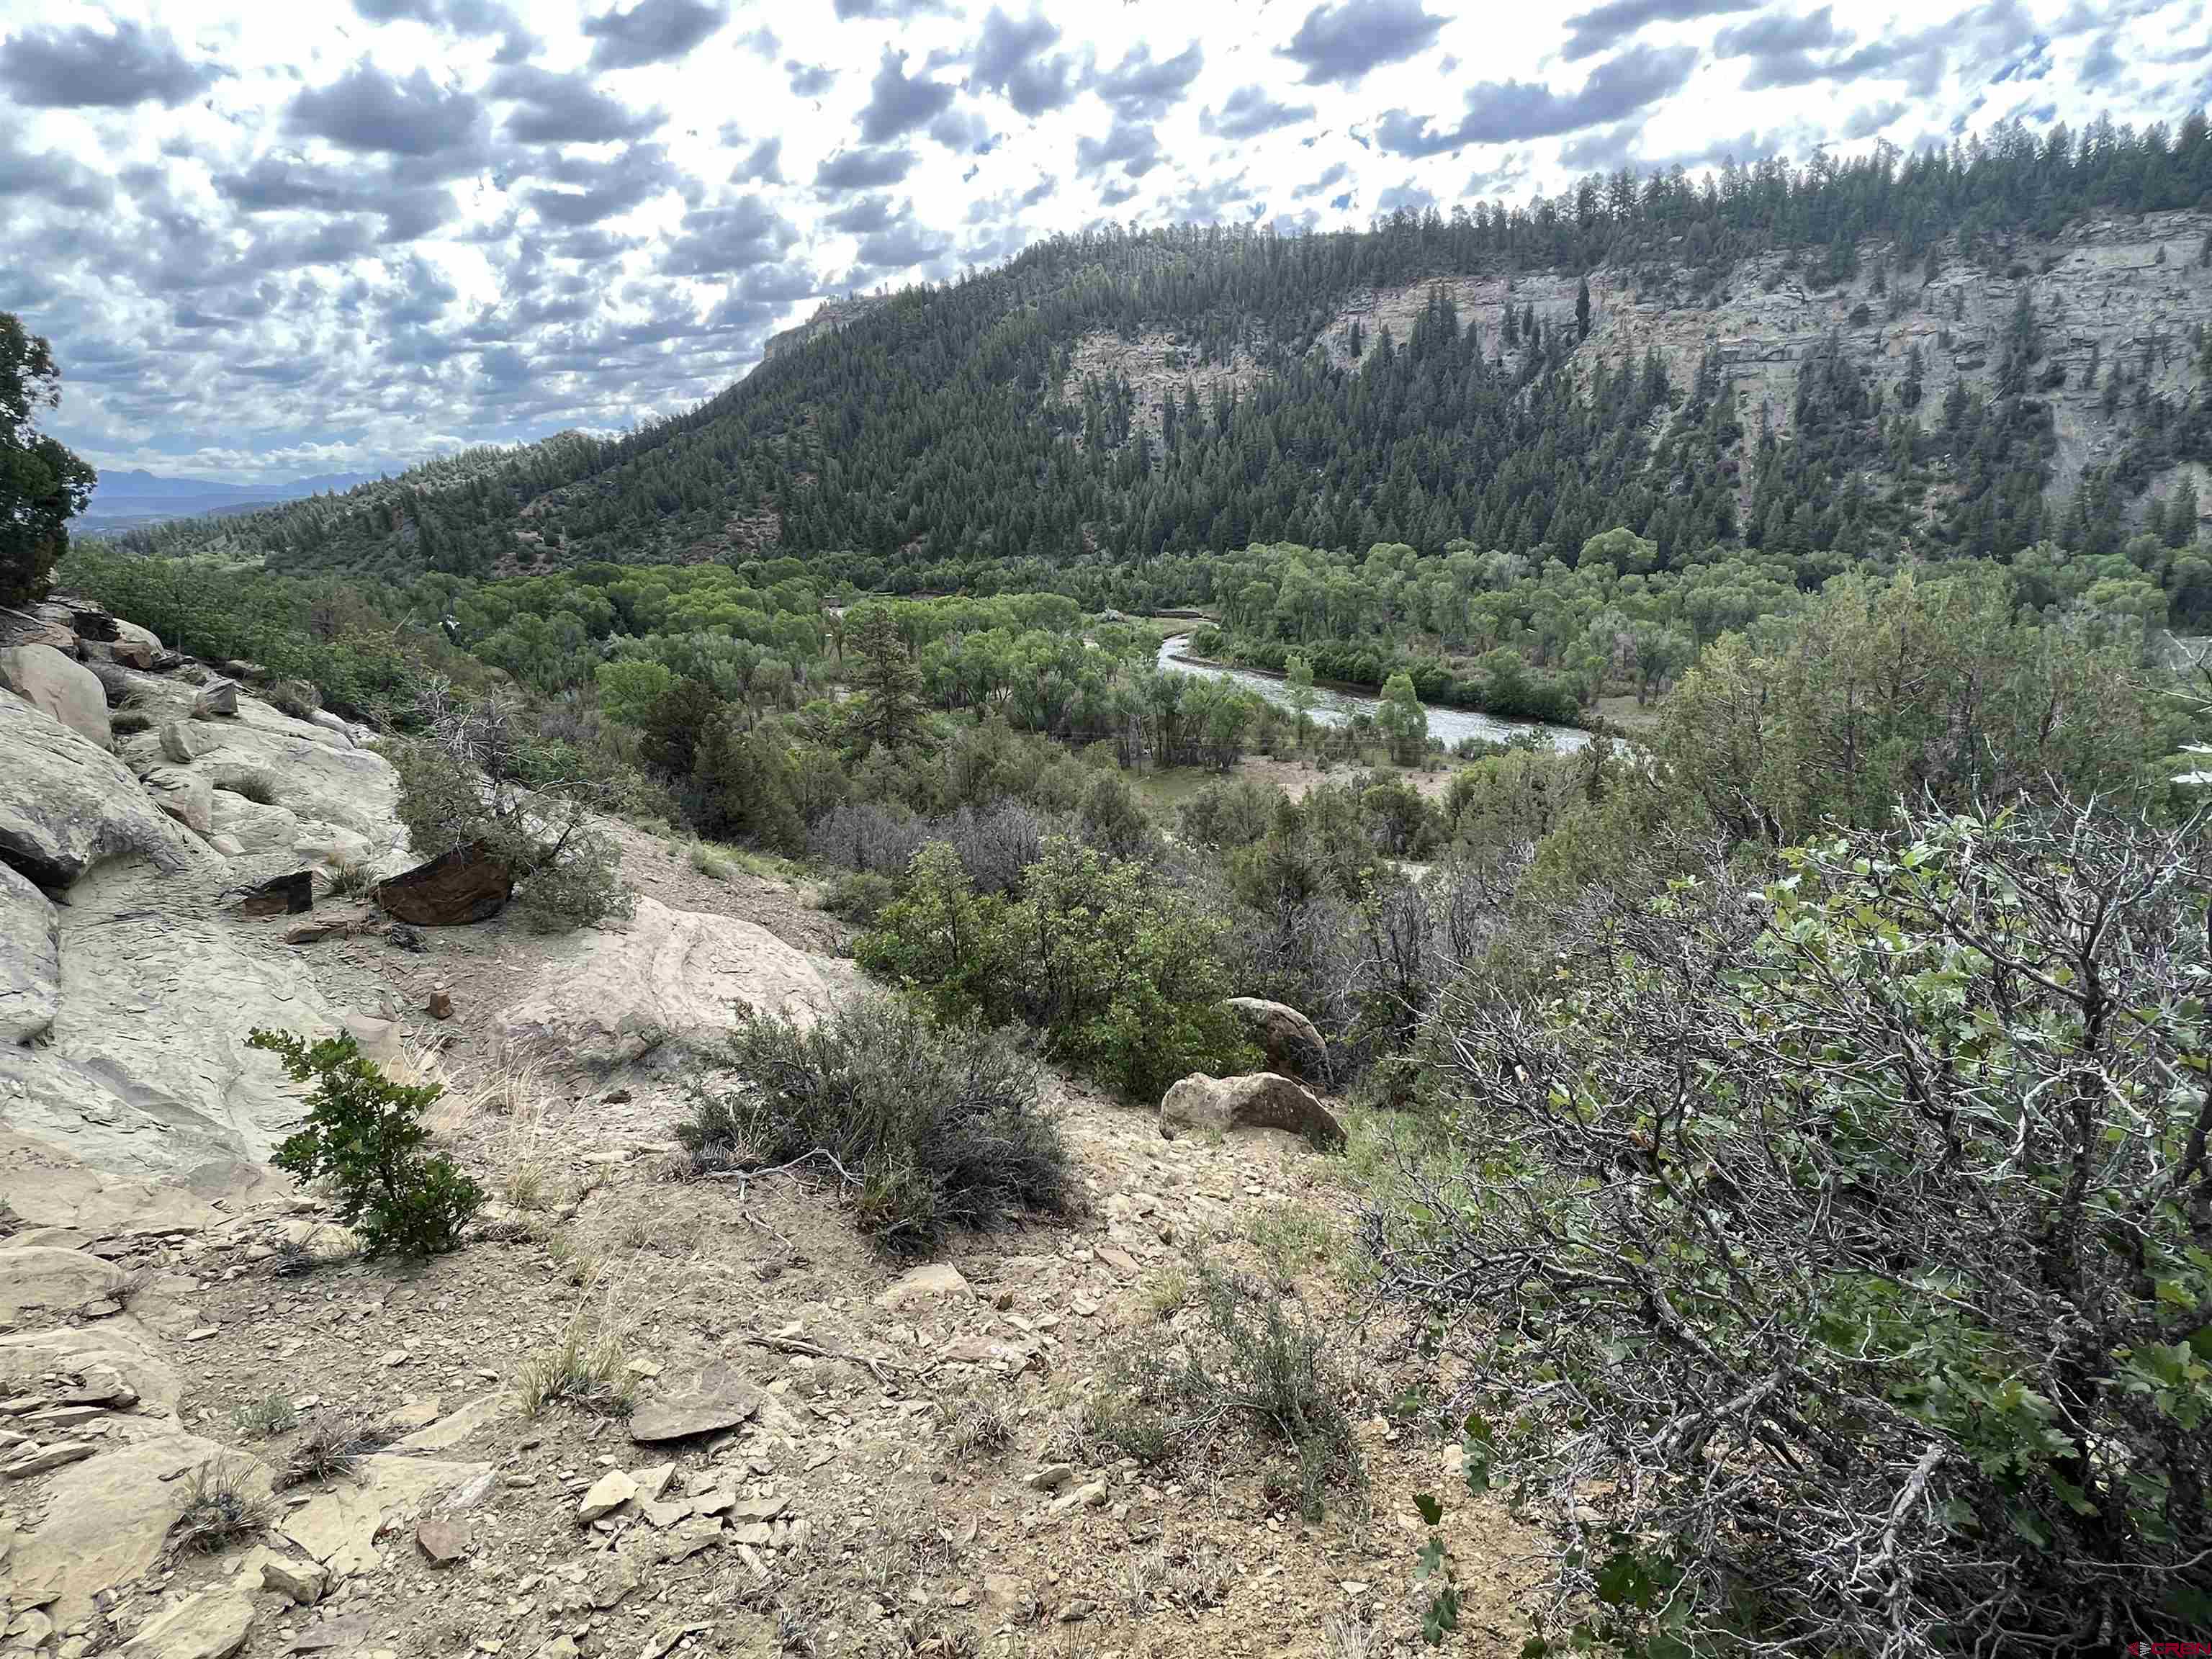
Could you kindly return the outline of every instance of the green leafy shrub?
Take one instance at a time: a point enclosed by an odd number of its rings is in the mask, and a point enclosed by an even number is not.
[[[978,892],[951,846],[934,842],[915,855],[905,894],[884,909],[857,949],[863,966],[912,990],[944,1017],[1028,1022],[1045,1030],[1054,1058],[1133,1099],[1157,1097],[1170,1083],[1193,1072],[1248,1069],[1257,1059],[1223,1000],[1231,994],[1220,953],[1224,924],[1148,864],[1115,860],[1059,835],[1046,836],[1039,860],[1025,870],[1019,899]]]
[[[443,1091],[439,1086],[395,1084],[362,1054],[350,1034],[310,1042],[292,1034],[254,1029],[248,1046],[275,1054],[294,1081],[313,1083],[304,1126],[280,1144],[271,1162],[302,1181],[326,1180],[337,1193],[342,1220],[358,1232],[369,1257],[390,1251],[418,1256],[450,1251],[483,1199],[480,1188],[447,1158],[422,1153],[428,1137],[422,1115]]]
[[[733,1037],[726,1057],[738,1086],[699,1095],[678,1134],[699,1168],[750,1170],[810,1162],[849,1194],[861,1229],[894,1253],[925,1253],[951,1227],[987,1228],[1028,1211],[1063,1212],[1072,1200],[1067,1153],[1055,1126],[1039,1113],[1042,1076],[1034,1061],[1001,1036],[981,1030],[943,1030],[899,999],[873,994],[844,1005],[809,1030],[778,1018],[748,1016]]]

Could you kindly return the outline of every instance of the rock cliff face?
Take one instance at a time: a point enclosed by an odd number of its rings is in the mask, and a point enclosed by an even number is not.
[[[1676,387],[1691,385],[1709,348],[1738,391],[1747,434],[1756,434],[1763,405],[1778,434],[1790,431],[1798,368],[1832,334],[1893,401],[1920,349],[1923,422],[1937,418],[1954,382],[1988,394],[2002,356],[2002,338],[2025,294],[2041,328],[2038,376],[2058,382],[2039,391],[2052,410],[2057,445],[2051,489],[2063,498],[2087,467],[2113,459],[2124,441],[2136,383],[2177,400],[2199,380],[2193,330],[2212,324],[2212,268],[2201,262],[2212,215],[2193,211],[2081,220],[2051,240],[2017,242],[2000,274],[1954,258],[1905,265],[1887,243],[1861,245],[1853,277],[1830,286],[1812,280],[1813,255],[1777,252],[1740,262],[1710,294],[1693,293],[1688,273],[1601,267],[1589,274],[1593,327],[1576,355],[1585,365],[1639,363],[1646,349],[1656,349]],[[1217,386],[1249,386],[1264,371],[1251,356],[1200,365],[1174,335],[1151,331],[1132,338],[1097,332],[1079,342],[1062,395],[1079,396],[1085,376],[1126,375],[1137,392],[1140,418],[1155,429],[1159,398],[1195,383],[1203,401]],[[1531,308],[1546,325],[1574,325],[1579,276],[1570,270],[1539,270],[1443,281],[1462,325],[1479,325],[1486,351],[1501,348],[1505,307]],[[1350,363],[1354,327],[1370,348],[1386,327],[1402,343],[1437,283],[1355,293],[1322,331],[1317,345],[1339,363]],[[2116,415],[2103,410],[2103,383],[2117,367],[2128,386]]]
[[[770,336],[763,346],[763,362],[773,360],[779,355],[798,348],[820,334],[837,329],[884,301],[883,297],[864,295],[825,301],[806,321]]]

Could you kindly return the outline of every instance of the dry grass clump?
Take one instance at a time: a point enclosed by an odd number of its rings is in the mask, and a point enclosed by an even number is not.
[[[259,805],[270,805],[277,804],[282,795],[282,781],[276,773],[266,769],[252,768],[231,772],[214,779],[214,787],[231,793]]]
[[[566,1403],[592,1415],[626,1418],[634,1406],[635,1381],[628,1370],[628,1353],[619,1335],[588,1310],[572,1317],[557,1342],[526,1359],[516,1378],[516,1392],[526,1416],[536,1417],[554,1402]]]
[[[185,1504],[167,1537],[171,1552],[216,1553],[263,1531],[276,1516],[276,1506],[256,1484],[254,1466],[246,1461],[217,1459],[194,1470]]]
[[[274,1483],[281,1491],[301,1485],[323,1483],[355,1473],[359,1459],[388,1443],[390,1437],[359,1413],[322,1410],[308,1419],[298,1439],[292,1444]]]

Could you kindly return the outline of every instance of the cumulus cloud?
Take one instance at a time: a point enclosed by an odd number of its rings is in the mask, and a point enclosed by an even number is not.
[[[1199,43],[1194,42],[1170,58],[1155,63],[1146,45],[1137,45],[1115,68],[1097,75],[1093,89],[1121,116],[1131,120],[1160,121],[1180,102],[1204,66],[1204,53]]]
[[[911,151],[902,149],[866,149],[842,151],[826,159],[817,169],[814,181],[818,193],[831,194],[842,191],[873,189],[902,181],[913,168],[916,159]]]
[[[1421,0],[1340,0],[1340,3],[1319,5],[1308,14],[1282,53],[1302,65],[1306,83],[1356,82],[1375,68],[1413,58],[1433,43],[1444,21],[1426,13]]]
[[[626,9],[616,9],[585,20],[582,32],[593,41],[591,63],[597,68],[629,68],[681,58],[717,31],[726,19],[722,5],[702,0],[638,0]]]
[[[167,32],[119,21],[106,33],[86,26],[70,29],[27,29],[0,42],[0,81],[15,101],[26,106],[126,108],[149,102],[172,107],[201,95],[227,72],[217,64],[188,58]]]
[[[487,125],[482,104],[467,92],[440,87],[419,67],[404,81],[392,78],[365,60],[333,82],[299,92],[286,113],[286,129],[296,136],[319,137],[347,150],[422,158],[434,157],[468,148],[479,141]]]
[[[1218,112],[1210,107],[1201,113],[1201,129],[1209,134],[1237,140],[1249,139],[1281,128],[1310,121],[1316,112],[1312,104],[1294,104],[1275,100],[1258,85],[1248,85],[1234,90],[1224,99]]]
[[[1589,57],[1621,45],[1648,25],[1661,22],[1682,22],[1754,10],[1762,0],[1613,0],[1567,18],[1568,38],[1561,54],[1570,61]]]
[[[906,54],[886,46],[871,86],[871,98],[860,115],[860,136],[869,144],[881,143],[927,126],[949,107],[956,94],[951,86],[921,76],[908,76],[904,70]]]
[[[969,55],[970,89],[1002,93],[1018,112],[1032,118],[1066,106],[1077,95],[1076,79],[1078,66],[1073,55],[1048,51],[1061,39],[1061,30],[1036,10],[1018,22],[994,5]]]
[[[1476,83],[1464,93],[1468,112],[1456,125],[1440,130],[1399,108],[1388,112],[1376,125],[1376,142],[1387,152],[1417,157],[1456,149],[1473,143],[1498,143],[1563,135],[1624,117],[1663,99],[1686,84],[1698,57],[1693,47],[1660,48],[1640,44],[1595,69],[1578,91],[1561,95],[1543,84],[1516,82]]]
[[[600,89],[586,76],[557,74],[527,65],[511,65],[497,70],[486,85],[489,97],[514,103],[502,126],[507,137],[520,143],[603,143],[645,137],[658,129],[665,118],[659,110],[631,110]]]

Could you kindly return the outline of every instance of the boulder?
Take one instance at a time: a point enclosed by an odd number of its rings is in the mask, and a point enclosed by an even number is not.
[[[1326,1042],[1307,1016],[1285,1004],[1262,999],[1240,997],[1229,999],[1226,1004],[1264,1053],[1271,1071],[1308,1080],[1327,1083],[1330,1075]]]
[[[482,842],[453,849],[379,884],[375,896],[380,908],[398,921],[418,926],[453,926],[483,921],[497,914],[512,899],[513,878],[504,864],[491,857]]]
[[[549,1054],[597,1068],[629,1063],[660,1048],[713,1051],[733,1028],[737,1006],[811,1025],[854,981],[849,965],[799,951],[756,924],[732,917],[676,910],[643,896],[624,927],[580,930],[554,945],[535,982],[499,1017],[499,1032],[515,1048]]]
[[[219,1459],[237,1466],[241,1456],[196,1435],[173,1433],[92,1457],[62,1472],[52,1481],[43,1522],[27,1538],[20,1539],[12,1556],[10,1591],[19,1602],[41,1602],[62,1629],[92,1617],[102,1594],[139,1579],[162,1558],[166,1539],[189,1498],[191,1471]],[[268,1491],[266,1469],[252,1464],[254,1481],[264,1497]]]
[[[163,722],[159,727],[156,739],[163,757],[174,766],[190,766],[198,757],[197,747],[192,738],[191,725],[183,720],[172,720]]]
[[[82,648],[75,634],[66,623],[45,615],[49,607],[42,605],[32,611],[0,606],[0,647],[36,643],[50,647],[74,659]]]
[[[119,638],[112,642],[87,647],[106,661],[141,672],[151,672],[161,655],[157,644],[150,645],[141,640]]]
[[[125,1659],[226,1659],[243,1646],[251,1630],[255,1611],[249,1597],[234,1589],[223,1588],[198,1593],[148,1621],[119,1650]]]
[[[29,1323],[49,1323],[71,1317],[87,1307],[114,1300],[127,1283],[127,1275],[112,1263],[79,1250],[42,1245],[0,1249],[0,1328],[15,1328]]]
[[[1199,1073],[1182,1079],[1169,1090],[1159,1108],[1161,1133],[1170,1138],[1180,1130],[1188,1129],[1225,1133],[1240,1130],[1279,1129],[1299,1134],[1317,1146],[1340,1146],[1345,1138],[1341,1126],[1311,1093],[1293,1080],[1271,1072],[1222,1079]]]
[[[312,910],[313,899],[313,872],[304,869],[271,878],[249,888],[239,903],[239,908],[247,915],[258,916],[302,914]]]
[[[236,680],[226,678],[218,678],[200,689],[194,699],[192,711],[193,718],[204,720],[222,717],[234,717],[237,714],[240,689]]]
[[[53,720],[105,749],[112,741],[106,690],[93,671],[46,645],[33,644],[0,649],[0,683]]]
[[[8,866],[0,863],[0,1046],[24,1043],[43,1035],[52,1025],[60,1003],[59,921],[54,906],[36,886]]]
[[[732,1428],[753,1417],[759,1405],[759,1390],[741,1371],[726,1364],[708,1367],[678,1393],[652,1397],[635,1407],[629,1419],[629,1431],[635,1443],[651,1443],[682,1439]]]
[[[113,755],[11,694],[0,693],[0,858],[47,888],[68,887],[97,863],[127,854],[143,854],[166,872],[209,866],[215,860],[211,851],[158,810],[127,769]]]
[[[153,768],[140,781],[160,810],[204,838],[212,834],[212,801],[215,792],[211,781],[204,774],[181,767],[166,766]]]

